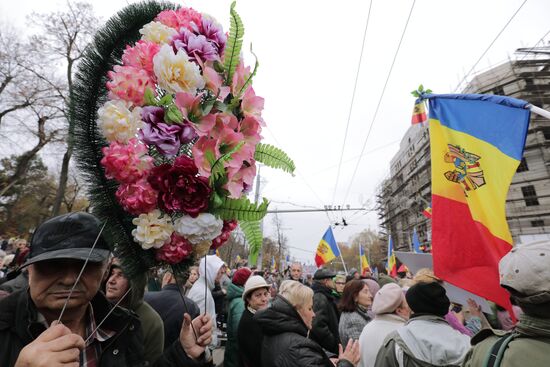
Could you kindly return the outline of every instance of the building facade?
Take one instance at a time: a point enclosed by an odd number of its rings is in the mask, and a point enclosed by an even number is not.
[[[430,153],[428,128],[418,125],[414,125],[409,128],[400,144],[400,149],[390,162],[390,175],[379,187],[377,198],[377,208],[381,227],[392,236],[395,248],[401,250],[409,250],[413,229],[416,228],[421,242],[430,242],[431,223],[422,213],[423,209],[429,205],[431,196],[431,184]],[[541,239],[550,239],[550,120],[532,113],[531,119],[522,161],[514,177],[507,197],[506,212],[509,225],[515,243],[526,242]],[[516,54],[516,59],[497,66],[475,76],[462,93],[475,93],[504,95],[524,100],[544,109],[550,110],[550,47],[520,49]]]

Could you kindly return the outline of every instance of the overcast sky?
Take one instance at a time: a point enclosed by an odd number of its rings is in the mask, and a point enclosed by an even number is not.
[[[257,94],[265,98],[264,118],[269,126],[263,133],[266,142],[280,147],[294,159],[298,170],[295,177],[267,168],[260,170],[263,180],[262,195],[272,200],[271,209],[297,209],[329,205],[374,206],[374,195],[379,184],[389,173],[389,161],[398,150],[401,137],[409,126],[413,102],[410,92],[421,83],[438,93],[451,93],[462,78],[470,69],[524,0],[467,0],[459,1],[421,0],[417,1],[384,97],[382,101],[354,181],[351,180],[399,40],[412,4],[411,0],[373,1],[354,107],[351,116],[338,185],[335,189],[337,175],[364,29],[370,1],[241,0],[237,2],[237,9],[245,25],[245,59],[248,64],[253,64],[248,45],[251,41],[261,64],[253,84]],[[477,72],[507,60],[516,48],[533,46],[549,29],[550,1],[530,0],[523,7],[476,68]],[[312,262],[317,243],[329,224],[329,219],[325,213],[280,214],[292,256],[304,262]],[[32,11],[47,12],[64,7],[65,1],[49,0],[1,0],[0,5],[0,19],[24,30],[26,15]],[[350,224],[347,228],[337,227],[334,232],[337,241],[347,241],[366,227],[376,229],[378,225],[376,213],[345,212],[330,214],[330,220],[340,222],[344,217]],[[182,3],[217,17],[227,31],[230,0],[199,0]],[[105,19],[132,1],[116,0],[95,0],[93,4],[98,14]],[[271,215],[265,218],[265,233],[272,236]]]

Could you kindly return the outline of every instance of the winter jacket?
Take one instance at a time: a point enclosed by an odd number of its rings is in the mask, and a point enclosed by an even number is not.
[[[227,289],[228,314],[227,325],[227,341],[224,354],[224,367],[235,367],[239,365],[239,354],[238,329],[240,320],[245,308],[242,296],[245,287],[230,283]]]
[[[395,314],[382,314],[380,315],[376,315],[374,319],[366,325],[360,335],[359,340],[361,358],[358,367],[374,367],[377,354],[382,346],[385,339],[390,333],[396,330],[401,326],[405,324],[406,320],[403,318]]]
[[[386,339],[376,358],[375,367],[405,367],[460,366],[469,349],[470,338],[451,327],[444,318],[432,315],[414,315],[407,323],[390,334]]]
[[[199,277],[192,287],[187,296],[196,303],[200,310],[201,314],[206,312],[211,316],[213,320],[216,320],[216,315],[214,299],[211,293],[215,286],[215,279],[219,270],[224,264],[222,260],[215,255],[206,255],[206,274],[205,271],[205,256],[200,260],[199,269]],[[212,345],[213,347],[217,346],[217,329],[215,321],[213,321],[214,329],[212,335]]]
[[[339,314],[337,308],[337,301],[330,289],[315,281],[312,287],[314,292],[313,303],[313,309],[315,313],[315,317],[313,321],[313,327],[311,331],[311,338],[328,351],[338,355],[338,344],[340,343],[339,332]]]
[[[163,287],[161,291],[155,292],[149,292],[145,294],[144,299],[160,316],[164,325],[164,349],[168,348],[177,340],[178,340],[183,321],[183,314],[188,311],[192,319],[196,318],[201,313],[198,307],[193,301],[184,296],[185,302],[185,306],[176,284],[168,284]]]
[[[349,339],[358,340],[361,333],[365,325],[367,325],[372,319],[367,315],[367,310],[362,311],[359,307],[353,312],[344,312],[340,315],[339,328],[339,334],[342,346],[346,346]]]
[[[261,352],[263,337],[262,331],[258,323],[254,318],[254,314],[249,309],[245,308],[239,323],[237,336],[238,340],[240,359],[240,365],[244,367],[257,367],[261,366]]]
[[[513,333],[514,337],[509,343],[502,356],[500,367],[546,367],[550,365],[550,320],[546,319],[536,318],[522,313],[516,328]],[[466,355],[463,366],[466,367],[473,367],[482,366],[493,346],[499,339],[511,335],[502,331],[498,331],[487,329],[482,330],[472,338],[473,349]]]
[[[293,306],[284,298],[280,296],[276,296],[271,307],[257,312],[254,318],[259,324],[264,335],[261,352],[262,367],[300,367],[304,366],[313,367],[333,367],[333,364],[320,345],[308,337],[308,330],[301,317]],[[354,366],[348,361],[342,358],[335,366],[342,367],[349,367]]]
[[[10,367],[14,366],[21,349],[39,336],[45,329],[44,325],[37,322],[37,310],[27,291],[18,291],[0,301],[0,366],[5,367]],[[101,351],[98,361],[98,367],[140,367],[148,365],[143,356],[143,336],[140,322],[137,316],[122,308],[117,307],[105,321],[102,327],[114,331],[114,335],[101,344]],[[167,349],[161,357],[151,365],[158,367],[171,366],[203,366],[205,361],[194,361],[187,356],[180,343],[177,342]],[[112,306],[99,291],[90,303],[93,308],[94,316],[98,322],[104,319]]]

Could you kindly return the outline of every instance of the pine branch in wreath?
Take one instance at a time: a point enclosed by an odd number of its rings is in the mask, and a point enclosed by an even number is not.
[[[110,19],[96,34],[92,43],[88,46],[80,63],[75,79],[70,108],[70,117],[75,127],[73,137],[75,144],[75,157],[79,168],[87,185],[87,189],[93,212],[101,221],[107,221],[104,233],[107,240],[120,258],[126,274],[130,277],[148,270],[154,263],[154,255],[152,251],[146,251],[134,243],[131,233],[133,227],[131,216],[124,211],[118,203],[115,196],[117,185],[114,181],[107,179],[103,168],[100,162],[103,156],[100,148],[107,145],[97,126],[97,110],[106,100],[107,90],[105,86],[108,79],[107,74],[119,61],[126,45],[136,42],[140,37],[139,30],[154,19],[159,12],[169,9],[175,9],[176,5],[170,3],[144,2],[128,6]],[[192,260],[179,264],[178,270],[183,271]]]

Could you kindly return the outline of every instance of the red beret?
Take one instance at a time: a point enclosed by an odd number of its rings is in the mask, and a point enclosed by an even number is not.
[[[244,267],[239,269],[234,273],[232,280],[232,283],[236,285],[243,286],[245,286],[244,285],[251,274],[251,270],[248,268]]]

